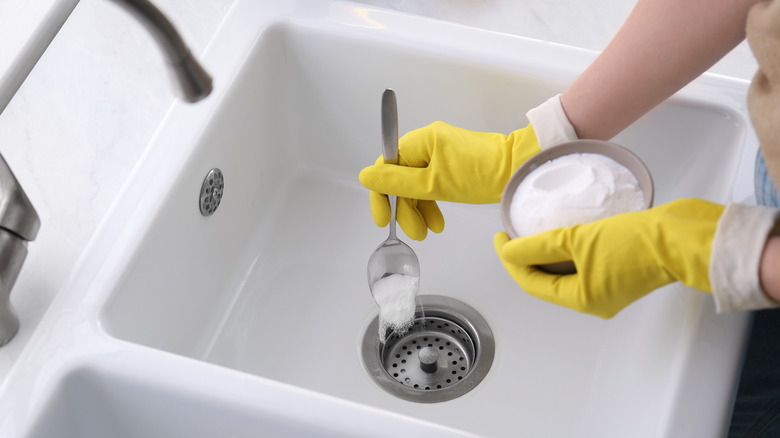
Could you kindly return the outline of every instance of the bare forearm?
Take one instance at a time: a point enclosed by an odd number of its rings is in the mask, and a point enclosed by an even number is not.
[[[610,44],[594,62],[560,97],[565,112],[580,138],[610,139],[651,109],[705,71],[744,39],[745,20],[749,9],[758,0],[639,0],[631,14]]]

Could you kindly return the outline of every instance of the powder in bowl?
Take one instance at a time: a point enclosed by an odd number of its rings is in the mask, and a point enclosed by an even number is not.
[[[552,229],[590,222],[619,213],[642,210],[645,206],[643,194],[638,181],[631,171],[611,158],[595,153],[575,153],[558,157],[543,164],[528,174],[518,186],[512,198],[509,214],[512,225],[519,236],[525,236]]]

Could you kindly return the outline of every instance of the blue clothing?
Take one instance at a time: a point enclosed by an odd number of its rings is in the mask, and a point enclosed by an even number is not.
[[[754,312],[754,318],[731,421],[728,438],[769,438],[780,437],[780,309],[768,309]],[[780,196],[769,175],[762,155],[759,153],[756,160],[755,175],[755,191],[757,202],[762,205],[780,208]]]
[[[755,196],[758,204],[771,207],[780,208],[780,195],[769,175],[763,155],[759,152],[756,157],[754,179]]]

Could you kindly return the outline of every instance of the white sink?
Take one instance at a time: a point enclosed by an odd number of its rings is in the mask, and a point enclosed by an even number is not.
[[[219,384],[219,390],[215,391],[213,386],[220,371],[206,370],[204,379],[196,379],[191,373],[181,373],[175,362],[157,362],[152,358],[136,358],[126,355],[120,360],[91,360],[89,364],[79,364],[66,372],[50,394],[39,418],[24,435],[30,438],[69,438],[102,437],[120,438],[153,437],[249,437],[263,436],[284,437],[364,437],[368,427],[377,427],[411,436],[450,436],[458,432],[418,421],[401,421],[386,413],[340,400],[314,396],[303,391],[270,382],[260,386],[229,378]],[[358,421],[343,422],[343,417],[360,416]]]
[[[61,293],[0,393],[0,434],[41,436],[62,429],[62,436],[79,436],[86,429],[114,436],[156,436],[170,431],[220,433],[209,427],[237,419],[237,436],[268,427],[287,435],[366,436],[407,434],[571,437],[718,435],[728,423],[747,315],[715,315],[711,296],[674,284],[656,292],[607,321],[548,304],[525,294],[503,269],[492,247],[492,235],[501,228],[497,206],[442,204],[447,223],[445,232],[411,244],[421,261],[421,293],[453,297],[479,310],[495,334],[496,356],[488,375],[473,391],[446,403],[420,404],[398,399],[375,385],[362,365],[360,343],[376,311],[364,277],[368,255],[387,235],[371,221],[367,191],[358,184],[357,173],[379,155],[379,104],[382,91],[389,86],[397,92],[401,133],[440,120],[475,130],[508,132],[525,125],[524,112],[563,89],[596,55],[590,52],[334,1],[279,1],[273,6],[238,0],[204,58],[216,77],[215,94],[198,106],[175,104],[67,289]],[[744,104],[746,82],[705,75],[614,139],[643,157],[655,178],[657,204],[681,197],[699,197],[721,202],[748,198],[755,144]],[[214,216],[201,216],[197,200],[204,176],[214,166],[224,171],[225,195]]]

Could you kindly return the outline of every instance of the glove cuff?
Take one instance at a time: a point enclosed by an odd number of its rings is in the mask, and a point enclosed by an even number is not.
[[[577,140],[578,136],[565,113],[560,100],[560,93],[540,105],[528,111],[526,115],[533,128],[539,143],[540,148],[544,150],[559,144],[570,141]]]
[[[759,266],[766,240],[780,216],[780,211],[769,207],[729,204],[719,220],[713,241],[709,272],[717,313],[771,308],[780,306],[766,296],[761,287],[759,276]]]

